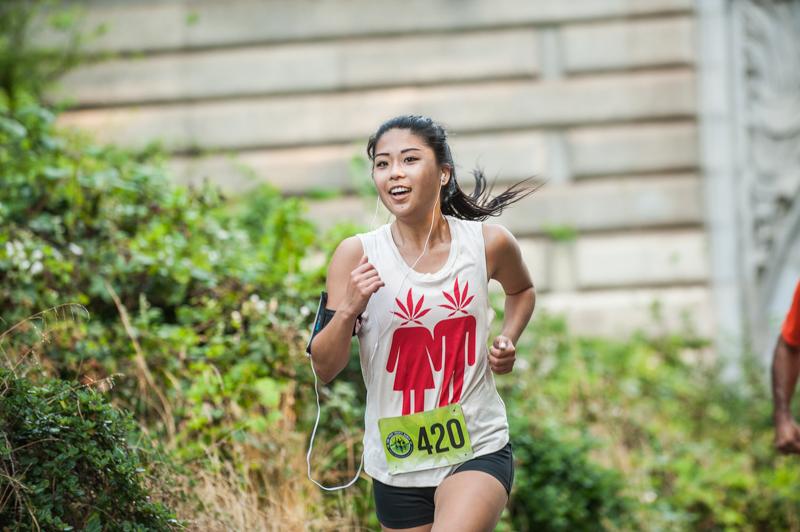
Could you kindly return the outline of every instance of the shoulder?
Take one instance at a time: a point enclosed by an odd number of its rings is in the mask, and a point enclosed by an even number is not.
[[[522,264],[522,254],[519,244],[513,234],[506,228],[500,224],[484,223],[482,225],[486,258],[487,275],[489,279],[497,279],[502,274],[501,270],[501,265],[512,266],[516,264]]]
[[[508,251],[512,251],[519,248],[519,246],[515,237],[507,228],[499,224],[487,223],[482,223],[482,230],[487,254],[492,253]]]
[[[340,242],[332,255],[329,267],[329,272],[334,269],[341,267],[355,266],[359,261],[364,253],[364,249],[361,240],[358,236],[350,236]]]

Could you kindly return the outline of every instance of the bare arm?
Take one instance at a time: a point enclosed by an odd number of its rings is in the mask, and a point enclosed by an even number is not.
[[[501,334],[494,340],[490,355],[490,365],[496,373],[507,373],[512,370],[515,359],[515,345],[529,321],[535,306],[535,290],[529,272],[523,261],[519,244],[511,233],[501,225],[484,224],[484,239],[486,243],[487,265],[488,278],[497,280],[501,285],[506,295],[504,307],[504,321]]]
[[[774,351],[772,366],[772,385],[774,412],[773,417],[776,430],[775,446],[782,452],[795,453],[800,453],[800,428],[795,423],[790,409],[791,401],[800,372],[800,348],[788,345],[780,335]]]
[[[775,420],[792,419],[790,405],[800,370],[800,349],[790,346],[780,336],[774,351],[772,365],[772,386]]]
[[[340,243],[330,261],[326,283],[328,298],[327,308],[335,310],[333,318],[314,338],[310,347],[312,361],[317,374],[324,383],[328,383],[346,367],[349,358],[352,333],[357,318],[365,309],[371,295],[384,285],[377,272],[364,255],[360,240],[356,237],[350,237]]]
[[[535,305],[535,291],[533,287],[530,287],[517,294],[506,294],[504,309],[505,319],[501,335],[505,336],[510,339],[515,345],[527,325],[533,312]]]

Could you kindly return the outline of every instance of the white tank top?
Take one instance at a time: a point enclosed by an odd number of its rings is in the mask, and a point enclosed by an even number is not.
[[[445,264],[436,273],[420,273],[409,268],[394,243],[388,223],[368,233],[358,234],[369,261],[376,269],[385,285],[372,295],[363,314],[359,337],[361,368],[367,389],[364,443],[365,455],[364,470],[373,478],[390,485],[404,487],[436,486],[458,466],[454,465],[426,470],[390,475],[378,425],[378,419],[431,410],[445,404],[459,403],[462,408],[475,457],[491,453],[503,448],[509,440],[505,406],[497,391],[488,360],[489,327],[494,314],[488,303],[488,284],[482,222],[462,220],[446,214],[451,236],[450,252]],[[439,345],[440,359],[438,372],[425,346]]]

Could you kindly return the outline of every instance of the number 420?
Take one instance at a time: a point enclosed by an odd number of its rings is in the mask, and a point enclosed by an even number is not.
[[[439,453],[443,453],[451,450],[447,445],[443,446],[445,435],[447,435],[450,446],[458,450],[465,445],[465,440],[461,426],[456,419],[451,419],[446,422],[444,426],[440,423],[435,423],[430,426],[430,431],[431,437],[436,439],[435,448],[431,445],[425,426],[420,427],[417,448],[426,451],[429,455],[434,452]]]

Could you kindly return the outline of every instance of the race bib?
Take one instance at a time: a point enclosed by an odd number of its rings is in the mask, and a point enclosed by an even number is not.
[[[460,463],[472,458],[473,452],[462,409],[460,404],[454,404],[432,410],[410,415],[378,419],[378,423],[390,473],[394,474],[428,469]]]

